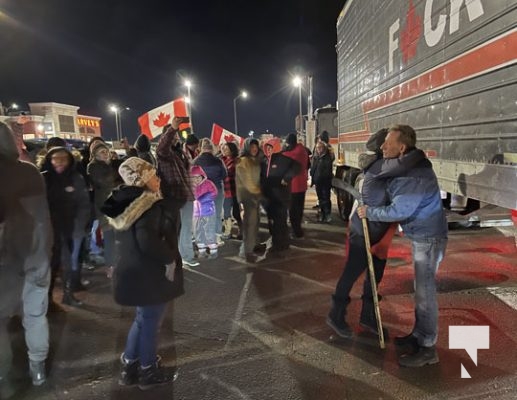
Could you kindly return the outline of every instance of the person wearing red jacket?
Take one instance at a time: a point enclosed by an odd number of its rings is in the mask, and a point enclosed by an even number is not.
[[[302,226],[303,212],[307,187],[309,163],[309,155],[305,146],[297,142],[297,136],[294,132],[286,136],[286,149],[282,154],[298,162],[301,167],[300,172],[291,180],[291,201],[289,211],[289,216],[294,238],[304,238],[304,233]]]

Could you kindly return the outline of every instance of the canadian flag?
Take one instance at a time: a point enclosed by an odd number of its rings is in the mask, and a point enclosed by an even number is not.
[[[217,146],[224,143],[231,142],[235,142],[240,148],[244,142],[243,138],[233,133],[214,123],[212,127],[211,138],[212,142]]]
[[[162,130],[165,125],[170,124],[175,116],[187,116],[187,108],[183,98],[179,98],[156,108],[140,116],[138,120],[142,133],[146,135],[150,138],[152,138],[162,133]],[[186,123],[180,125],[180,129],[185,129],[191,126],[187,123]]]

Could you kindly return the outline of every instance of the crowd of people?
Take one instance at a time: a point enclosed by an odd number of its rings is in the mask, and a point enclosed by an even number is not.
[[[2,288],[9,286],[11,302],[1,303],[0,344],[8,349],[4,320],[17,312],[21,303],[33,385],[45,382],[45,362],[48,352],[47,311],[60,311],[61,305],[55,300],[56,282],[61,282],[63,305],[75,307],[83,306],[76,295],[90,284],[81,276],[84,262],[102,258],[113,280],[114,298],[118,304],[137,307],[121,358],[120,385],[137,385],[143,390],[172,381],[175,376],[164,372],[156,351],[158,330],[167,302],[184,294],[182,266],[197,267],[205,259],[217,259],[219,247],[227,240],[241,240],[238,256],[248,263],[255,263],[262,257],[282,257],[289,248],[292,240],[305,238],[302,222],[309,173],[317,191],[320,222],[330,223],[333,151],[325,134],[321,135],[312,152],[299,141],[296,134],[289,134],[283,144],[277,137],[263,142],[249,137],[240,148],[232,142],[216,146],[207,138],[199,139],[192,134],[182,143],[179,134],[180,117],[165,126],[154,155],[148,136],[141,135],[123,158],[114,157],[104,140],[96,136],[82,152],[70,150],[63,139],[52,137],[34,165],[20,161],[23,152],[7,125],[0,123],[0,158],[2,170],[7,171],[15,184],[2,189],[0,214],[2,265],[0,269]],[[416,276],[416,324],[409,336],[395,340],[399,345],[411,345],[413,351],[400,360],[401,365],[418,366],[439,362],[435,346],[437,335],[436,288],[433,284],[436,271],[445,251],[447,228],[441,205],[436,178],[425,155],[415,147],[416,136],[411,127],[402,125],[373,134],[367,145],[373,156],[363,159],[364,176],[362,190],[364,203],[351,217],[347,262],[334,294],[327,323],[340,336],[350,338],[353,332],[345,319],[352,286],[366,267],[366,252],[360,218],[368,217],[377,284],[383,276],[389,243],[397,224],[401,224],[413,244]],[[365,282],[360,325],[377,334],[370,281]],[[266,214],[271,241],[268,246],[260,242],[258,233],[261,211]],[[2,352],[0,379],[7,377],[11,354]]]

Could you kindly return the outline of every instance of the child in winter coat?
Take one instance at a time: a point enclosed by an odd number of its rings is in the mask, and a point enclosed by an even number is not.
[[[215,203],[218,193],[217,188],[213,182],[208,179],[202,167],[198,165],[191,166],[191,175],[193,183],[195,196],[193,216],[194,216],[195,238],[200,257],[206,256],[208,247],[210,254],[210,258],[216,258],[218,246],[216,240],[216,207]]]

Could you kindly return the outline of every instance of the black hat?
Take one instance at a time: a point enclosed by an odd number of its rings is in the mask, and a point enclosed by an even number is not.
[[[46,144],[46,149],[49,150],[55,147],[66,147],[66,141],[63,139],[59,137],[53,137],[49,138]]]
[[[372,151],[377,153],[381,152],[380,146],[383,144],[388,133],[388,129],[387,128],[383,128],[378,131],[375,134],[371,135],[366,144],[366,146],[367,150]]]
[[[190,134],[192,135],[187,136],[186,141],[186,145],[195,145],[199,144],[199,140],[197,136],[194,134]]]
[[[291,133],[287,135],[286,139],[286,143],[291,146],[293,146],[297,144],[297,135],[295,133]]]

